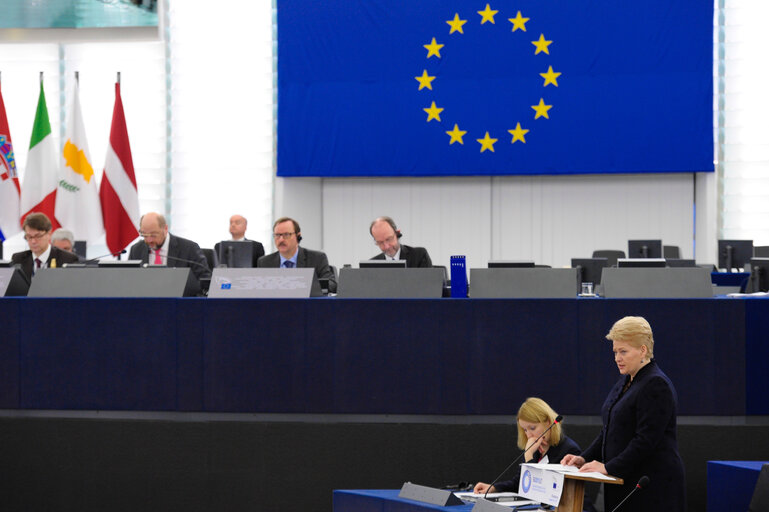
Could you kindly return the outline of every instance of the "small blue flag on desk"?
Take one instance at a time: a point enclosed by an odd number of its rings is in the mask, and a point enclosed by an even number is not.
[[[713,170],[713,2],[698,0],[652,0],[645,2],[550,0],[278,0],[278,176],[403,176],[689,172]]]

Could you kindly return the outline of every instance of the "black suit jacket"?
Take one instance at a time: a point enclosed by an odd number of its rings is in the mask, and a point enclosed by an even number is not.
[[[189,267],[198,280],[211,277],[211,272],[204,254],[197,243],[187,239],[173,235],[169,233],[169,239],[167,267]],[[142,240],[131,246],[129,253],[129,259],[140,260],[144,263],[149,263],[149,246]],[[198,264],[188,263],[189,260]]]
[[[34,257],[31,250],[27,250],[13,254],[11,259],[13,264],[20,264],[22,269],[27,276],[27,277],[31,279],[33,275]],[[50,268],[52,259],[56,259],[57,268],[66,263],[76,263],[79,261],[79,257],[73,253],[59,249],[55,246],[51,246],[51,251],[48,259],[46,263]]]
[[[253,246],[253,252],[252,267],[257,267],[258,259],[265,255],[265,251],[262,243],[252,240],[244,239],[243,242],[250,242]],[[215,244],[214,249],[216,255],[219,263],[226,263],[220,251],[221,242]]]
[[[329,292],[336,292],[337,288],[337,284],[335,275],[329,265],[327,256],[324,252],[305,249],[300,246],[298,249],[297,264],[297,268],[314,268],[316,277],[319,278],[324,278],[329,280]],[[259,258],[257,266],[265,268],[280,268],[280,255],[278,251]]]
[[[432,263],[430,258],[425,248],[419,247],[412,247],[402,244],[401,245],[401,251],[399,259],[402,260],[406,260],[407,268],[432,268]],[[381,253],[370,259],[379,260],[385,260],[385,254]]]
[[[650,482],[645,490],[636,493],[623,504],[622,510],[642,512],[654,510],[686,511],[686,501],[683,463],[678,451],[676,429],[677,394],[671,381],[659,368],[656,362],[652,361],[638,371],[631,385],[623,395],[622,389],[629,377],[624,375],[611,390],[602,407],[603,427],[600,434],[582,455],[586,461],[598,460],[604,463],[608,474],[624,478],[624,485],[605,485],[605,510],[612,510],[632,491],[641,476],[648,475]]]

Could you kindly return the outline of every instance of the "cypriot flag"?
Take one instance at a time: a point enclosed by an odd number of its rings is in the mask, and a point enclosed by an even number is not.
[[[62,157],[59,169],[59,178],[55,212],[57,218],[62,227],[72,230],[77,240],[86,240],[90,243],[95,243],[104,232],[101,210],[95,173],[91,163],[80,106],[78,84],[74,86],[73,99],[68,118],[66,139],[62,149]]]

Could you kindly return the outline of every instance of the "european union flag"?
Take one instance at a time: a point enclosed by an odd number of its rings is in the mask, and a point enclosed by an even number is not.
[[[681,172],[713,171],[713,4],[702,0],[651,0],[647,2],[550,0],[278,0],[278,176],[404,176]]]

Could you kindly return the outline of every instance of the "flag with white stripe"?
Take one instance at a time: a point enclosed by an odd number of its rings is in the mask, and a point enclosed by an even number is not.
[[[140,219],[137,185],[132,159],[130,146],[120,92],[120,83],[115,83],[115,89],[116,97],[114,107],[110,138],[99,195],[101,199],[103,222],[106,232],[106,238],[108,249],[114,253],[120,252],[138,237],[139,217]]]

